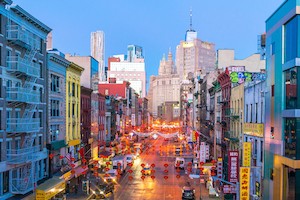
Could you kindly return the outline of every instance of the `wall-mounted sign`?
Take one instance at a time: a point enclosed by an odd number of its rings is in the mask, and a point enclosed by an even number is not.
[[[249,200],[250,192],[250,167],[241,167],[240,170],[240,200]]]
[[[230,73],[230,78],[232,83],[237,83],[242,84],[240,83],[255,81],[257,80],[262,81],[266,80],[266,73],[260,73],[244,72],[237,72],[235,71]]]
[[[229,182],[234,183],[238,182],[239,165],[239,152],[237,151],[229,151],[228,154],[228,178]]]
[[[243,156],[242,165],[245,167],[250,167],[251,165],[251,149],[252,143],[250,142],[243,142]]]
[[[217,177],[220,179],[224,178],[223,177],[223,162],[222,158],[218,158],[217,165]]]
[[[264,137],[264,124],[254,123],[244,123],[243,127],[244,133],[245,134],[254,136],[259,137]]]

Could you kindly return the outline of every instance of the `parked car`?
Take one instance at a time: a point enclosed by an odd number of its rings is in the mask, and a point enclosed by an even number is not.
[[[106,172],[107,176],[103,176],[105,177],[103,178],[106,183],[117,183],[117,175],[118,173],[116,169],[112,169]]]
[[[149,164],[146,164],[143,169],[144,171],[143,175],[151,175],[151,169]]]

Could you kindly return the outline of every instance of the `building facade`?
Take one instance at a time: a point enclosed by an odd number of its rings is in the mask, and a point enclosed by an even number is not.
[[[103,31],[97,31],[91,33],[91,56],[95,58],[98,62],[99,81],[101,81],[101,82],[106,80],[105,71],[105,36]]]
[[[115,78],[117,83],[123,83],[121,82],[126,81],[130,82],[130,85],[141,98],[145,97],[146,93],[146,77],[145,64],[143,59],[139,62],[126,62],[128,61],[120,62],[110,62],[110,69],[107,73],[108,75],[108,79],[111,78]]]
[[[149,108],[154,117],[158,116],[158,106],[165,103],[166,102],[179,102],[180,98],[180,82],[179,75],[176,74],[176,70],[174,65],[171,51],[169,51],[167,60],[166,60],[164,55],[160,63],[158,75],[159,76],[151,76],[150,79],[150,85],[148,97],[149,101]]]
[[[63,164],[59,156],[66,156],[66,148],[65,150],[66,143],[65,136],[66,138],[66,115],[65,111],[66,107],[66,70],[69,66],[70,62],[65,59],[63,54],[56,50],[49,50],[47,54],[47,68],[48,84],[47,88],[49,88],[48,93],[48,105],[47,119],[48,123],[47,130],[48,135],[47,140],[47,144],[49,152],[50,157],[49,158],[49,175],[55,174],[56,172],[60,171],[62,164]]]
[[[69,54],[67,54],[66,53],[65,58],[71,62],[73,62],[80,66],[84,68],[84,70],[82,73],[80,83],[81,81],[81,85],[87,88],[91,88],[93,91],[97,91],[98,89],[98,85],[99,81],[98,76],[99,71],[98,68],[98,61],[94,58],[91,56],[73,56]]]
[[[299,52],[300,47],[298,42],[300,37],[299,28],[299,10],[300,2],[295,0],[286,0],[266,21],[266,69],[268,77],[266,86],[263,92],[265,92],[266,104],[265,134],[264,137],[265,142],[264,161],[264,182],[263,186],[264,190],[263,199],[300,199],[300,173],[300,133],[299,129],[300,125],[300,115],[299,111],[300,107],[299,92],[300,77],[298,59],[299,61]]]
[[[1,59],[0,63],[1,67],[0,79],[1,85],[1,89],[0,110],[1,114],[0,163],[0,199],[5,199],[15,195],[22,195],[34,190],[40,180],[48,177],[48,153],[46,147],[47,128],[46,123],[46,104],[47,100],[46,95],[47,88],[46,81],[47,77],[46,72],[46,47],[45,42],[47,35],[51,29],[17,5],[11,5],[13,1],[2,1],[0,6],[1,22],[0,33]]]
[[[80,120],[81,100],[81,96],[80,75],[84,69],[75,63],[71,62],[70,66],[67,68],[66,77],[66,143],[68,144],[67,151],[68,157],[74,158],[75,166],[80,164],[80,158],[79,151],[81,142],[80,125],[81,121]]]
[[[263,92],[266,86],[266,81],[254,81],[252,82],[248,82],[244,84],[244,119],[242,136],[243,138],[242,142],[251,142],[251,174],[250,178],[251,182],[250,195],[254,198],[262,198],[262,179],[264,143],[264,134],[265,112],[265,93]]]

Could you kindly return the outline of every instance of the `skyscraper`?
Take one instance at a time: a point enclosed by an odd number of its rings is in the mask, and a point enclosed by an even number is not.
[[[197,33],[192,27],[192,14],[190,11],[190,26],[186,33],[185,37],[185,41],[180,41],[180,44],[176,48],[176,68],[179,75],[181,79],[186,79],[188,72],[196,73],[198,71],[202,71],[203,74],[210,71],[214,71],[215,67],[215,44],[203,41],[197,38]]]
[[[130,62],[135,62],[137,58],[138,59],[140,58],[142,59],[144,58],[143,55],[142,47],[135,45],[128,45],[127,50],[128,51],[127,54],[127,61]]]
[[[104,55],[105,50],[104,33],[103,31],[97,31],[91,33],[91,54],[99,63],[99,70],[98,68],[99,74],[99,80],[100,82],[105,81],[105,68],[104,59],[105,53]]]

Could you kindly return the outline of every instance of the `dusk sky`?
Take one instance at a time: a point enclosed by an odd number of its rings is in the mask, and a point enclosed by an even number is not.
[[[135,44],[143,47],[146,65],[147,81],[151,75],[157,75],[158,71],[159,62],[163,54],[167,54],[170,47],[175,60],[175,50],[180,41],[184,40],[185,32],[189,27],[189,11],[192,7],[193,15],[193,27],[198,33],[198,38],[205,41],[215,43],[216,49],[235,49],[237,59],[243,59],[252,54],[257,52],[257,36],[265,31],[265,21],[285,0],[181,0],[68,0],[40,0],[36,1],[24,0],[15,0],[14,2],[51,28],[53,29],[53,47],[58,49],[64,53],[68,53],[80,55],[90,55],[90,33],[97,30],[103,30],[105,33],[105,62],[107,65],[107,58],[112,55],[117,54],[127,54],[127,44]]]

